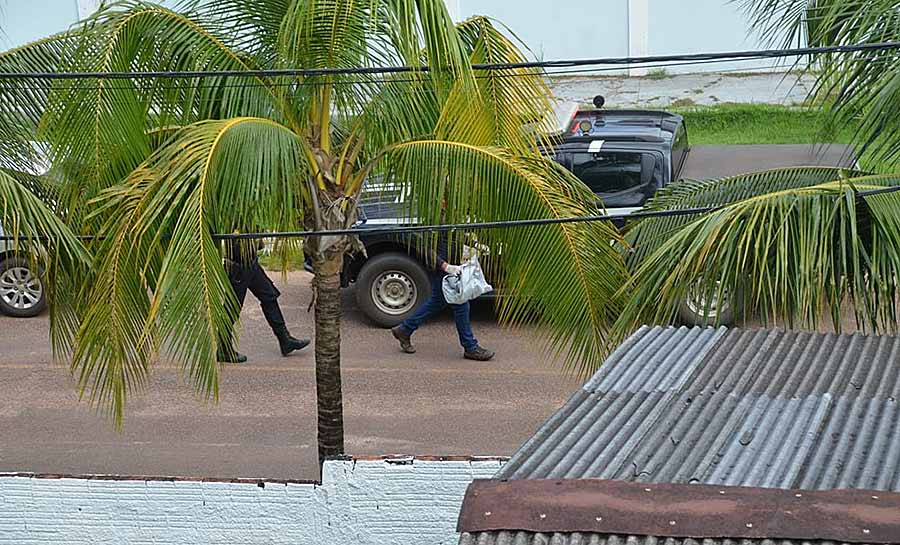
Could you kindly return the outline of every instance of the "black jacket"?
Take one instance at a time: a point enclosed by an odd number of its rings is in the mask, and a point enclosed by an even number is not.
[[[264,247],[264,243],[260,240],[234,239],[227,241],[225,249],[225,258],[230,261],[242,265],[250,265],[257,261],[258,257],[257,252]]]

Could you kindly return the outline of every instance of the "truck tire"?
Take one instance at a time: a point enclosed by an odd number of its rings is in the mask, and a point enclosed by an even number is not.
[[[15,317],[33,317],[39,315],[46,307],[46,297],[45,290],[39,275],[27,260],[19,257],[10,257],[0,260],[0,312]]]
[[[360,271],[355,282],[357,304],[368,319],[382,327],[394,327],[412,314],[423,303],[427,300],[431,292],[431,283],[427,272],[423,265],[409,256],[401,253],[391,252],[377,255],[367,261]]]
[[[705,327],[712,326],[730,326],[734,324],[738,311],[736,301],[740,299],[734,297],[726,292],[725,299],[720,309],[716,309],[716,300],[707,305],[704,295],[696,290],[692,290],[685,297],[683,302],[679,305],[678,314],[680,320],[684,325]]]

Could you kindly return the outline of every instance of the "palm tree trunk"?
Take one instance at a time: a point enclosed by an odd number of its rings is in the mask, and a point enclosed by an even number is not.
[[[344,454],[344,441],[340,352],[340,319],[341,315],[340,298],[340,275],[343,259],[342,254],[338,251],[335,256],[329,254],[314,260],[315,312],[315,345],[318,440],[318,454],[320,467],[326,458]]]

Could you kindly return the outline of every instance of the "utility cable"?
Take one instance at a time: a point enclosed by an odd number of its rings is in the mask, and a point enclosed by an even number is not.
[[[797,57],[815,55],[880,51],[900,49],[900,41],[865,44],[779,49],[669,55],[533,61],[512,63],[474,64],[470,66],[475,71],[492,70],[507,70],[537,68],[570,68],[590,66],[631,65],[666,62],[754,59]],[[115,72],[0,72],[0,80],[17,79],[45,79],[50,80],[83,79],[184,78],[225,77],[277,77],[281,76],[302,77],[353,75],[368,75],[433,72],[430,66],[375,66],[371,67],[304,69],[212,70],[208,71],[149,71]]]
[[[280,239],[314,237],[381,234],[394,235],[433,232],[448,232],[462,230],[477,230],[567,224],[604,221],[609,222],[621,220],[698,215],[714,212],[724,208],[729,205],[712,206],[638,212],[623,214],[608,214],[559,218],[548,218],[521,220],[514,220],[419,226],[421,225],[367,228],[364,225],[348,229],[327,230],[217,234],[212,235],[214,240]],[[894,193],[900,191],[900,185],[859,192],[855,192],[858,197],[866,197]],[[20,237],[2,236],[0,240],[6,241],[27,240],[29,237]],[[94,240],[102,237],[87,235],[75,237],[81,240]]]

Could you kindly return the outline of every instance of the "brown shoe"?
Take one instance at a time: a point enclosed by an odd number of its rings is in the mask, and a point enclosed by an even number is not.
[[[484,348],[480,346],[476,346],[473,350],[464,352],[464,358],[477,361],[487,361],[491,360],[495,356],[495,352]]]
[[[412,354],[416,352],[415,348],[411,343],[411,339],[410,335],[406,333],[402,330],[401,326],[397,326],[391,329],[393,337],[399,341],[402,352],[409,354]]]

